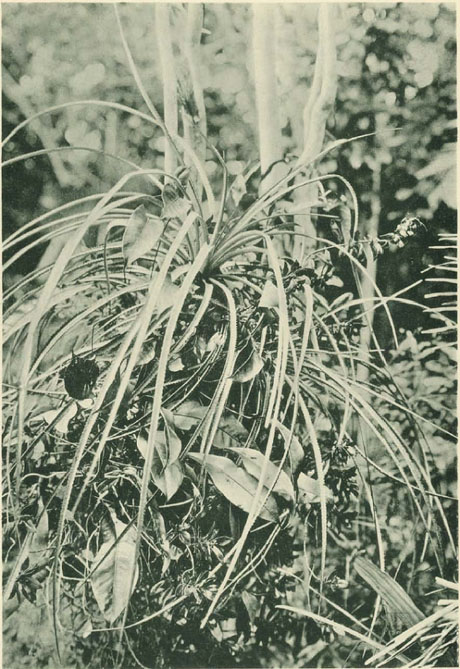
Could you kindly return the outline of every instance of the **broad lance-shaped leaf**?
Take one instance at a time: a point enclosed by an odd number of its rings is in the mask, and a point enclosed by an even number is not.
[[[292,483],[287,474],[271,461],[269,461],[266,468],[264,484],[267,488],[271,488],[274,482],[273,492],[277,493],[289,501],[295,501],[295,493]],[[230,447],[228,449],[240,456],[244,467],[248,473],[259,481],[260,479],[265,460],[265,455],[255,449]]]
[[[312,503],[320,502],[320,496],[321,486],[317,480],[301,472],[298,477],[297,482],[299,493],[299,500],[309,504]],[[324,486],[326,500],[333,500],[333,495],[330,489]]]
[[[138,578],[138,567],[135,562],[136,528],[130,527],[122,537],[121,535],[127,526],[118,520],[113,513],[111,520],[104,519],[102,528],[104,540],[94,559],[95,568],[90,579],[92,588],[96,601],[103,616],[109,623],[113,623],[127,607],[131,594],[130,587],[134,570],[133,590]]]
[[[424,614],[420,611],[410,597],[396,581],[365,557],[357,556],[354,560],[354,565],[356,570],[359,575],[377,594],[381,596],[390,615],[394,615],[403,626],[407,629],[418,623],[425,618]]]
[[[161,219],[147,215],[144,205],[139,205],[131,215],[126,226],[123,238],[122,247],[122,251],[127,267],[143,255],[154,248],[160,240],[164,227]]]
[[[188,457],[193,459],[202,464],[205,470],[210,476],[217,489],[234,505],[249,513],[258,487],[258,481],[243,468],[237,466],[234,462],[227,458],[221,456],[200,454],[196,453],[189,453]],[[263,507],[259,512],[260,517],[269,521],[276,521],[279,515],[277,505],[273,496],[269,496]],[[266,496],[267,488],[262,488],[262,496]]]
[[[183,478],[183,474],[182,467],[178,460],[181,450],[181,442],[169,421],[165,420],[165,431],[157,431],[153,454],[152,465],[152,476],[155,483],[168,500],[176,493],[182,482]],[[146,436],[140,433],[137,440],[137,446],[144,458],[146,458],[148,442]]]
[[[248,431],[238,420],[232,413],[227,412],[221,418],[213,442],[213,447],[222,448],[238,445],[245,442],[248,436]],[[205,417],[209,406],[204,406],[193,400],[189,400],[183,403],[172,412],[174,425],[178,429],[186,431],[196,427]]]

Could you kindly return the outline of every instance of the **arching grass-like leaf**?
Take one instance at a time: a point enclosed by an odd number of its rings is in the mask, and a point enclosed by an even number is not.
[[[382,598],[390,616],[396,618],[398,623],[406,629],[418,623],[424,619],[424,615],[418,608],[410,597],[398,583],[391,577],[366,558],[361,556],[357,556],[354,561],[354,565],[357,572],[374,591]]]

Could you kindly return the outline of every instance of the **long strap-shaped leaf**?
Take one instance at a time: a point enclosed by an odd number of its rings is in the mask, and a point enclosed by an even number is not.
[[[418,623],[424,619],[424,615],[418,608],[410,597],[395,580],[365,557],[357,556],[354,561],[354,565],[357,572],[376,593],[381,596],[389,612],[397,617],[405,627],[406,629]]]

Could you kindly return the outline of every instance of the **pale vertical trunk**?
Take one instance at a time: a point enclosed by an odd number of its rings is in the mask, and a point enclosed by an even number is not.
[[[178,130],[177,78],[171,35],[170,17],[169,15],[170,9],[169,4],[160,3],[155,5],[155,24],[161,71],[163,85],[164,119],[165,126],[172,137],[177,136]],[[165,162],[164,167],[166,172],[170,174],[174,172],[177,163],[175,150],[169,138],[165,137],[166,144],[165,149]]]
[[[304,126],[304,146],[297,165],[307,165],[318,155],[323,146],[327,119],[333,107],[337,88],[337,77],[335,32],[336,10],[334,6],[323,2],[319,7],[318,14],[318,47],[313,79],[303,114]],[[295,206],[307,213],[295,217],[299,230],[307,236],[306,238],[296,238],[293,253],[294,257],[301,261],[305,255],[312,251],[316,246],[316,230],[311,218],[309,210],[317,199],[318,191],[317,186],[307,186],[295,191],[294,200]],[[314,172],[312,168],[306,171],[308,175],[312,176]],[[306,177],[299,177],[298,181]]]
[[[276,76],[276,40],[274,14],[276,10],[276,5],[254,3],[253,8],[253,42],[254,76],[259,144],[259,150],[262,176],[270,170],[261,182],[261,191],[266,191],[278,181],[286,172],[286,167],[282,162],[272,167],[275,162],[283,159]]]

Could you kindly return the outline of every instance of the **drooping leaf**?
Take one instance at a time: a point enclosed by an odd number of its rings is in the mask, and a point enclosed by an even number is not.
[[[67,434],[69,421],[76,415],[78,407],[77,406],[77,402],[72,402],[64,411],[61,409],[47,411],[37,417],[37,419],[43,419],[48,424],[50,424],[60,415],[59,419],[53,428],[58,432]]]
[[[186,431],[197,425],[204,417],[206,415],[207,407],[201,405],[194,400],[187,400],[174,410],[174,424],[176,428]]]
[[[335,311],[340,308],[344,308],[347,302],[348,302],[353,299],[353,294],[350,292],[345,292],[340,295],[330,304],[329,309],[331,311]]]
[[[156,309],[159,314],[171,307],[175,304],[179,290],[180,290],[179,286],[174,284],[169,277],[166,277],[163,283],[160,291],[157,298]],[[152,275],[152,280],[155,278],[157,273],[154,272]]]
[[[320,484],[317,480],[301,472],[298,477],[297,482],[299,493],[299,500],[309,504],[320,502]],[[331,490],[325,486],[325,495],[327,500],[331,500],[334,498]]]
[[[136,366],[146,365],[154,359],[156,355],[156,341],[151,339],[147,339],[149,340],[144,341],[139,357],[136,363]]]
[[[199,362],[202,360],[207,351],[207,341],[205,337],[200,335],[195,337],[194,348],[194,352]]]
[[[162,218],[175,218],[182,220],[186,217],[191,208],[191,203],[186,199],[180,196],[175,187],[170,184],[166,184],[163,189],[162,196],[164,205],[162,211]]]
[[[88,637],[92,632],[93,631],[93,627],[92,623],[90,619],[86,619],[79,628],[75,629],[75,634],[80,637],[84,639]]]
[[[248,435],[248,431],[237,419],[234,414],[227,412],[221,416],[219,423],[213,442],[213,446],[220,448],[238,445],[246,441]],[[204,418],[208,410],[208,406],[204,406],[193,400],[188,400],[175,409],[173,413],[173,420],[175,428],[186,431],[196,427]]]
[[[157,486],[165,496],[168,501],[177,491],[180,487],[184,478],[182,466],[179,461],[175,461],[164,469],[161,475],[158,476],[153,473],[153,478]]]
[[[295,501],[295,493],[292,483],[287,474],[283,470],[279,471],[279,467],[270,461],[267,464],[264,484],[267,488],[271,488],[274,481],[273,492],[277,493],[289,501]],[[230,450],[241,457],[243,465],[247,472],[256,479],[260,479],[265,460],[265,456],[259,450],[248,448],[243,448],[231,447],[227,450]]]
[[[216,332],[208,341],[206,347],[206,352],[211,353],[219,347],[224,345],[227,336],[223,333]]]
[[[122,244],[122,251],[127,267],[156,246],[163,232],[164,227],[161,219],[147,215],[144,205],[139,205],[131,215],[125,229]]]
[[[131,594],[130,587],[134,570],[133,590],[138,578],[138,568],[135,562],[136,528],[130,527],[122,537],[121,535],[127,526],[119,520],[112,514],[111,520],[103,519],[103,542],[94,559],[95,568],[91,576],[90,581],[95,598],[100,610],[104,617],[109,623],[113,623],[125,609],[129,602]]]
[[[225,448],[238,445],[245,442],[248,436],[248,431],[237,419],[234,414],[227,412],[220,419],[218,427],[213,442],[213,446],[217,448]]]
[[[200,454],[196,453],[189,453],[187,456],[202,464],[205,470],[210,476],[217,489],[233,504],[248,513],[250,511],[258,485],[258,481],[243,468],[238,466],[229,459],[221,456]],[[260,517],[269,521],[276,521],[278,514],[278,508],[275,500],[273,496],[269,496],[263,507],[259,512]]]
[[[185,367],[180,356],[174,358],[172,358],[170,362],[168,364],[168,370],[172,372],[177,372],[182,371]]]

